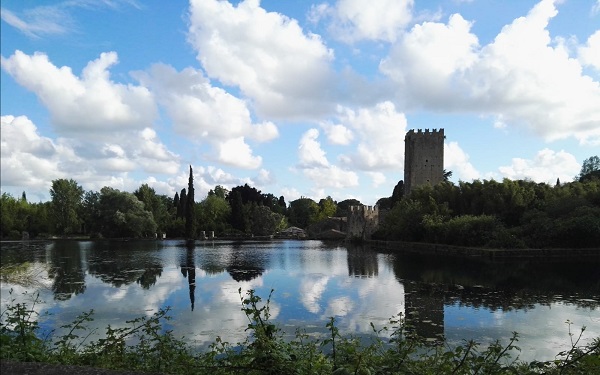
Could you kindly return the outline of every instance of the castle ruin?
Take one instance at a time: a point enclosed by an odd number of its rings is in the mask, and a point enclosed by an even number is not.
[[[346,238],[352,240],[363,240],[370,239],[372,234],[378,229],[379,221],[379,206],[367,206],[363,205],[361,206],[351,206],[348,208],[347,223],[347,234]]]
[[[422,130],[418,128],[418,131],[410,130],[405,137],[405,154],[404,177],[404,196],[410,194],[411,190],[421,185],[427,184],[434,185],[443,181],[444,151],[444,129],[437,130],[433,129],[430,133],[429,129]]]

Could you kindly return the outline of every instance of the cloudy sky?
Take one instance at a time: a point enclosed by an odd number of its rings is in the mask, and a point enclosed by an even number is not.
[[[23,1],[2,0],[1,17],[1,190],[19,197],[24,190],[30,201],[47,201],[52,179],[73,178],[87,190],[100,190],[104,185],[132,192],[144,182],[170,197],[187,185],[188,165],[194,168],[196,195],[201,200],[216,184],[229,188],[246,183],[264,192],[285,197],[288,202],[303,196],[317,200],[329,196],[338,201],[354,197],[367,205],[391,194],[395,184],[403,178],[404,134],[411,129],[445,129],[445,169],[453,171],[453,182],[477,179],[527,178],[539,182],[571,181],[585,158],[600,154],[600,0],[469,0],[332,0],[328,1],[106,0]]]

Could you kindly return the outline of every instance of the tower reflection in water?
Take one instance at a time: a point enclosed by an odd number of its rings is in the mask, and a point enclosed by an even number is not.
[[[407,326],[420,336],[431,339],[444,339],[444,293],[443,288],[435,284],[422,282],[420,274],[422,267],[411,267],[411,262],[403,262],[397,265],[398,259],[393,258],[394,270],[397,280],[403,285],[405,306],[404,316]],[[349,277],[366,278],[377,278],[379,271],[378,258],[381,254],[373,250],[368,246],[354,244],[348,246],[347,255]]]

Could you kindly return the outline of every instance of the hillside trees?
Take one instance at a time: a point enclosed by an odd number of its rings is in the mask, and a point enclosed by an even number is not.
[[[59,179],[52,181],[52,186],[50,190],[50,194],[52,198],[51,203],[51,214],[56,230],[57,234],[65,235],[79,231],[80,219],[78,214],[84,192],[82,187],[72,179]]]

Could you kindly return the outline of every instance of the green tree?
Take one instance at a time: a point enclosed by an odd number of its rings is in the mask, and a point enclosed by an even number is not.
[[[78,214],[84,192],[81,186],[73,179],[58,179],[52,181],[52,186],[50,190],[50,194],[52,198],[51,214],[54,221],[55,227],[58,234],[65,235],[79,231],[80,220]]]
[[[215,194],[209,194],[200,204],[200,209],[198,210],[199,228],[206,231],[215,231],[217,235],[223,234],[229,227],[228,221],[231,214],[231,207],[225,198]]]
[[[578,176],[578,181],[582,182],[587,179],[596,178],[600,178],[600,157],[596,156],[591,156],[583,161],[583,164],[579,175]]]
[[[296,226],[302,228],[306,228],[310,225],[318,222],[319,212],[319,206],[313,199],[302,197],[298,199],[290,202],[290,215],[289,217],[290,225]]]
[[[212,189],[208,192],[208,196],[214,195],[225,200],[229,192],[227,189],[226,189],[220,185],[216,185],[214,189]]]
[[[171,220],[171,215],[168,210],[168,208],[173,206],[168,197],[157,195],[154,189],[147,184],[143,184],[133,193],[144,205],[145,210],[151,212],[157,225],[157,230],[161,233],[165,231]]]
[[[233,189],[228,198],[231,206],[231,211],[230,222],[232,227],[237,230],[245,233],[249,231],[249,218],[246,210],[245,210],[241,192],[239,190],[233,191]]]
[[[335,201],[329,196],[328,197],[319,201],[319,212],[316,221],[321,221],[331,217],[335,216],[337,209],[337,205]]]
[[[261,236],[271,235],[283,229],[287,226],[287,222],[284,216],[278,213],[274,213],[267,207],[263,205],[258,205],[254,202],[250,204],[251,230],[253,234]]]
[[[85,232],[89,233],[95,236],[99,233],[101,228],[100,213],[100,193],[95,191],[86,191],[83,197],[80,213],[80,217],[82,218],[84,225]]]
[[[119,238],[130,237],[136,238],[153,236],[156,232],[157,226],[151,212],[145,210],[144,205],[134,194],[126,192],[122,192],[116,189],[108,187],[103,187],[100,192],[100,220],[102,224],[102,234],[106,237],[115,237]]]

